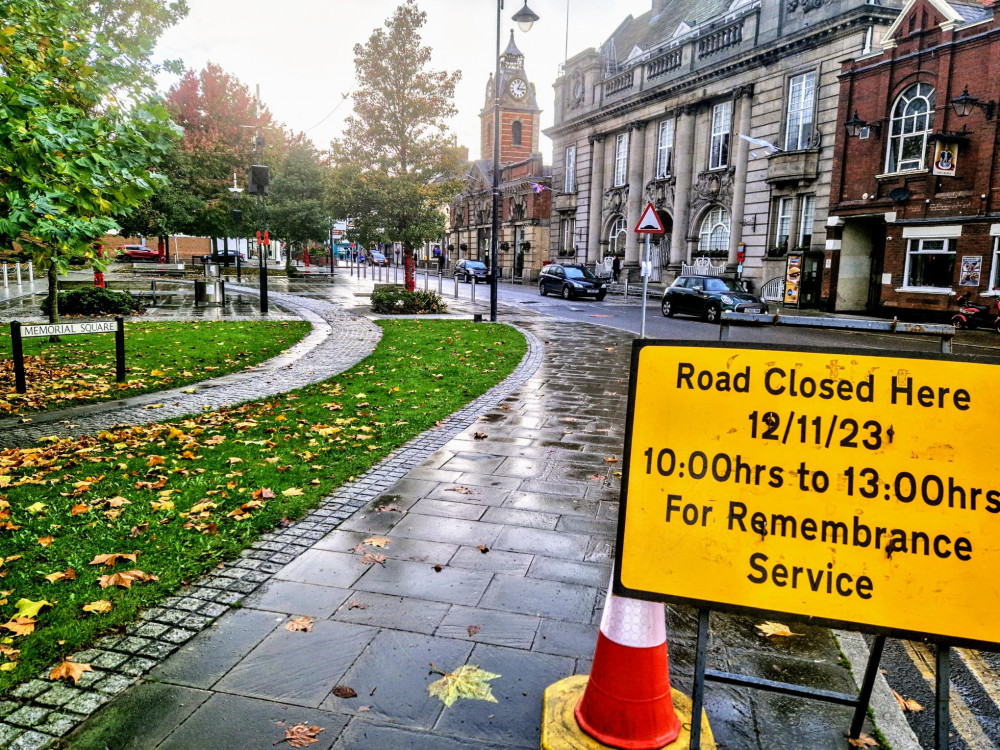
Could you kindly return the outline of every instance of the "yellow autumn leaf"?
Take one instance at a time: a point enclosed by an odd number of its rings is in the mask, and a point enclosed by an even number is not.
[[[769,637],[780,637],[801,636],[802,634],[793,633],[785,624],[767,621],[755,628],[760,631],[762,635]]]
[[[72,679],[73,683],[77,684],[83,673],[93,671],[91,665],[87,664],[71,662],[67,660],[53,669],[49,676],[51,680],[66,679]]]
[[[17,667],[18,662],[8,662],[0,665],[0,671],[11,671]]]
[[[24,598],[22,598],[15,603],[16,613],[16,618],[35,619],[43,608],[54,606],[46,600],[34,601]]]
[[[388,537],[373,536],[364,540],[362,544],[380,548],[384,548],[392,542]]]
[[[112,608],[112,602],[105,600],[98,600],[82,606],[82,610],[86,612],[96,613],[100,614],[110,612]]]
[[[209,501],[205,501],[192,506],[189,512],[192,514],[200,513],[217,507],[215,503]]]
[[[497,699],[492,694],[489,681],[499,678],[501,675],[484,671],[476,665],[464,665],[450,673],[445,673],[437,670],[443,677],[427,686],[430,695],[439,698],[448,708],[460,698],[485,701],[497,703]]]
[[[43,513],[47,506],[41,502],[37,502],[33,504],[26,507],[25,510],[26,511],[33,514],[38,514]]]
[[[289,488],[282,491],[282,496],[300,496],[304,494],[302,490],[298,488]]]
[[[163,501],[151,501],[150,503],[152,511],[169,510],[173,510],[175,506],[173,501],[167,500]]]
[[[163,371],[158,369],[152,369],[149,374],[154,377],[161,377],[167,374]]]

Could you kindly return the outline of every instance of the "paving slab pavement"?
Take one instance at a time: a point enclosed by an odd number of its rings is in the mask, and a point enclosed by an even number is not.
[[[532,350],[509,384],[475,402],[430,434],[420,437],[301,522],[266,536],[237,562],[148,613],[128,637],[105,642],[78,660],[107,660],[92,689],[80,691],[106,705],[58,746],[69,748],[268,748],[284,736],[284,727],[302,721],[324,727],[317,748],[485,748],[538,747],[542,690],[560,678],[589,670],[613,555],[619,481],[605,457],[622,457],[630,335],[596,326],[567,326],[522,311],[505,318],[528,333]],[[706,708],[721,748],[843,748],[851,710],[709,683]],[[749,618],[712,615],[711,667],[845,691],[855,689],[830,630],[797,626],[804,636],[770,643],[757,634]],[[51,683],[24,685],[9,748],[43,747],[51,722],[79,720],[74,693],[61,710],[42,700]],[[448,708],[428,696],[426,686],[437,678],[429,664],[447,672],[468,662],[503,676],[491,684],[499,704],[463,700]],[[690,691],[696,616],[686,607],[669,607],[668,628],[673,684]],[[352,547],[372,533],[389,537],[385,565],[361,565]],[[340,282],[329,296],[356,309],[362,285]],[[292,616],[316,617],[312,633],[288,632],[283,626]],[[181,645],[157,665],[157,646],[171,633]],[[100,690],[100,684],[124,676],[135,685],[126,690]],[[332,694],[337,684],[353,687],[359,697],[345,700]],[[318,297],[317,285],[291,284]],[[465,316],[468,306],[452,306]]]

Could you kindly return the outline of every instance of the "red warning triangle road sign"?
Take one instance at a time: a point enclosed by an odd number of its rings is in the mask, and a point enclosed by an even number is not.
[[[652,234],[655,233],[660,234],[665,233],[664,227],[659,217],[653,204],[650,201],[647,205],[634,231],[638,233]]]

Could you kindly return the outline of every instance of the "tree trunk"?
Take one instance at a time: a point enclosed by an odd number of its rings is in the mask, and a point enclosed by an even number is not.
[[[46,301],[46,311],[48,315],[48,320],[51,325],[59,322],[58,305],[58,277],[57,270],[54,264],[50,264],[47,272],[48,290]],[[56,336],[50,336],[49,343],[56,343],[60,342],[60,337]]]
[[[408,291],[415,291],[416,286],[415,281],[415,264],[414,249],[408,241],[403,247],[404,259],[404,269],[405,289]]]

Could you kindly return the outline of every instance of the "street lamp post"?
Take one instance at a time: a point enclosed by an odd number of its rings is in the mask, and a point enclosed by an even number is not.
[[[498,249],[500,218],[500,147],[501,133],[500,98],[500,69],[502,12],[505,0],[497,0],[497,28],[494,85],[493,150],[492,211],[490,261],[490,322],[497,322],[498,282]],[[518,25],[522,32],[528,32],[536,20],[540,17],[529,9],[525,0],[524,7],[511,17]]]

